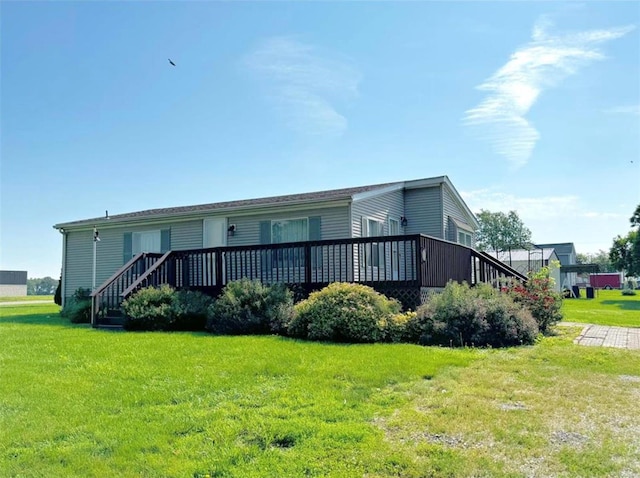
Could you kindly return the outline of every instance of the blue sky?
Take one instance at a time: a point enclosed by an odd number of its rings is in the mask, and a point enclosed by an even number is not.
[[[640,7],[637,2],[567,3],[541,2],[299,2],[85,2],[2,2],[1,9],[1,116],[0,269],[29,270],[29,277],[59,276],[62,240],[53,223],[161,207],[196,204],[447,175],[473,210],[516,210],[538,242],[574,242],[579,253],[608,249],[615,235],[628,233],[630,215],[640,201]]]

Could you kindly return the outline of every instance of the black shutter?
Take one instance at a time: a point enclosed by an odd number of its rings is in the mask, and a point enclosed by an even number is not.
[[[124,233],[123,240],[124,238],[123,245],[123,264],[129,261],[132,257],[132,233],[130,232],[126,232],[128,233]]]
[[[165,230],[161,230],[161,250],[160,252],[164,253],[169,251],[171,248],[171,230],[169,229],[163,229]]]
[[[308,236],[311,241],[317,240],[321,240],[321,216],[315,217],[309,217],[308,221],[309,227],[309,232]]]
[[[270,244],[271,242],[271,221],[261,221],[260,224],[260,244]]]

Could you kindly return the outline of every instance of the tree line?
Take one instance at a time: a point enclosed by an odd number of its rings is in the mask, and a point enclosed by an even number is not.
[[[54,295],[59,281],[48,276],[43,278],[35,278],[27,279],[27,295]]]
[[[481,250],[499,252],[505,252],[520,249],[530,249],[535,247],[531,242],[532,234],[519,217],[516,211],[511,211],[507,213],[482,210],[477,215],[480,226],[476,234],[476,247]],[[614,238],[612,246],[608,251],[600,250],[596,253],[589,254],[577,254],[577,262],[584,264],[598,264],[601,272],[624,271],[627,276],[640,277],[640,203],[630,219],[631,229],[626,235],[619,235]]]

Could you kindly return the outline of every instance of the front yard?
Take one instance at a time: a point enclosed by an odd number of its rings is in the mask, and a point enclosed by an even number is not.
[[[576,346],[572,342],[579,328],[559,329],[560,335],[541,339],[535,346],[499,350],[459,349],[384,344],[342,345],[306,342],[272,336],[221,337],[202,333],[141,333],[109,332],[73,325],[60,318],[53,304],[0,307],[0,476],[292,476],[348,476],[636,476],[640,474],[640,417],[636,410],[640,394],[640,354],[634,351]],[[566,301],[567,320],[577,321],[578,312]],[[634,309],[625,309],[621,320],[631,321]]]

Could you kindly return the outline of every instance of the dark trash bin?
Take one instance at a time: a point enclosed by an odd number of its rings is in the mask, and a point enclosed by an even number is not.
[[[575,298],[580,298],[580,290],[579,286],[575,285],[572,287],[573,294]]]
[[[592,287],[586,287],[586,298],[589,299],[593,299],[594,297],[594,288]]]

